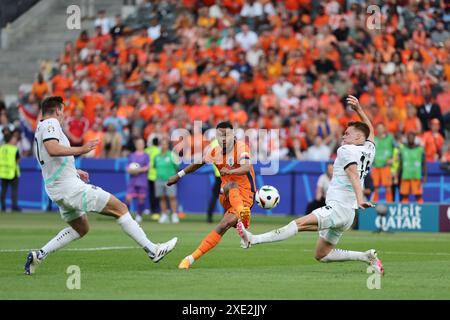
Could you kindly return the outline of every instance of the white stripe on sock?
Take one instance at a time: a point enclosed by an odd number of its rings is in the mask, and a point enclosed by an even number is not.
[[[332,249],[329,254],[321,259],[320,262],[329,262],[350,261],[360,261],[367,262],[369,261],[366,253],[364,252],[351,251],[347,250],[339,249]]]
[[[147,237],[145,233],[139,225],[131,216],[129,212],[128,212],[122,216],[117,220],[118,224],[122,227],[123,231],[129,235],[133,239],[143,248],[147,251],[155,252],[156,248],[156,245],[150,241]]]
[[[71,242],[80,238],[80,236],[76,230],[71,227],[67,227],[59,232],[58,234],[45,245],[40,249],[42,253],[42,255],[38,258],[43,259],[47,256],[47,255],[64,247],[70,243]]]

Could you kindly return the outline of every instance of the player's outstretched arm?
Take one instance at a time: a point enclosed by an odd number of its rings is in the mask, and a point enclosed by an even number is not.
[[[46,141],[45,140],[44,145],[49,155],[53,157],[62,156],[72,156],[85,154],[95,149],[99,142],[98,140],[92,140],[80,147],[67,147],[59,144],[59,142],[55,139],[50,140]]]
[[[345,171],[351,182],[354,191],[356,196],[357,202],[359,208],[364,209],[369,208],[375,206],[370,202],[368,202],[364,201],[363,192],[358,173],[356,164],[350,164],[345,170]]]
[[[167,186],[170,186],[177,183],[183,176],[190,173],[195,171],[204,165],[204,163],[198,164],[193,163],[193,164],[188,165],[186,168],[180,171],[175,175],[169,178],[168,183],[167,181]]]
[[[370,120],[365,113],[360,104],[358,99],[355,97],[351,95],[350,94],[347,98],[347,102],[350,107],[357,113],[361,120],[363,122],[369,126],[370,132],[368,139],[373,142],[374,142],[374,129],[372,124]]]

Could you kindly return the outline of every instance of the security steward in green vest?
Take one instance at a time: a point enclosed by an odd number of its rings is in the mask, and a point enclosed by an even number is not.
[[[409,202],[409,195],[413,193],[418,203],[423,203],[423,197],[422,199],[423,190],[422,183],[426,181],[427,175],[427,167],[426,165],[424,148],[416,144],[415,141],[416,134],[410,131],[407,135],[407,144],[401,145],[400,150],[400,166],[399,168],[401,181],[400,188],[401,202],[405,203]]]
[[[221,184],[220,172],[219,171],[215,165],[212,165],[213,167],[215,178],[214,187],[213,185],[212,194],[209,203],[207,213],[207,222],[212,224],[213,220],[213,212],[216,206],[216,204],[220,194]],[[212,149],[218,145],[218,139],[213,139],[210,145]]]
[[[0,146],[0,168],[1,190],[1,211],[6,211],[6,194],[9,186],[11,185],[12,191],[12,211],[22,211],[18,206],[18,189],[20,173],[20,169],[18,164],[20,156],[19,155],[19,151],[17,147],[18,139],[17,135],[13,134],[10,134],[4,137],[6,143]]]
[[[393,150],[392,163],[390,167],[391,172],[392,176],[392,198],[395,202],[396,197],[396,193],[399,189],[399,176],[400,156],[400,146],[396,142]]]
[[[147,148],[143,151],[149,155],[150,161],[148,173],[148,190],[150,210],[152,214],[152,220],[159,220],[159,207],[158,200],[155,195],[155,183],[157,175],[156,171],[154,167],[154,160],[156,156],[160,153],[159,145],[159,141],[157,137],[152,139],[152,145]]]

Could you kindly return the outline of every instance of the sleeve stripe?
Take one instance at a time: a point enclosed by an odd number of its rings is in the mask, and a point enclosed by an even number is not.
[[[353,164],[357,165],[357,162],[351,162],[349,163],[344,166],[344,170],[346,170],[349,166]]]
[[[43,143],[44,142],[52,140],[57,140],[59,143],[59,139],[52,137],[53,138],[49,138],[43,139]]]
[[[247,159],[249,160],[251,158],[248,156],[243,156],[245,157],[240,157],[240,160]]]

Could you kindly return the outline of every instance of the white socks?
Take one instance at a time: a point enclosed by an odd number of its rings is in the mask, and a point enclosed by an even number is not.
[[[156,245],[149,240],[144,232],[137,222],[132,218],[129,212],[124,215],[120,217],[117,221],[124,231],[140,245],[143,247],[146,252],[153,254],[156,250]],[[59,232],[59,233],[44,246],[41,248],[37,254],[39,259],[44,259],[48,254],[58,250],[66,246],[71,242],[80,238],[78,232],[71,227],[67,227]]]
[[[118,224],[122,227],[123,231],[136,241],[139,245],[143,247],[146,252],[150,253],[154,253],[156,250],[156,245],[149,240],[144,232],[137,222],[133,219],[129,212],[128,212],[122,216],[117,220]]]
[[[366,252],[348,251],[349,250],[337,249],[332,249],[329,254],[321,259],[320,262],[328,262],[349,261],[358,261],[369,262],[368,257]]]
[[[297,234],[298,232],[298,227],[296,221],[294,220],[287,225],[279,229],[274,230],[263,234],[250,236],[251,244],[256,244],[273,242],[285,240]],[[369,259],[367,253],[363,252],[351,251],[339,249],[334,249],[329,252],[329,254],[321,259],[320,262],[326,262],[349,261],[360,261],[368,263]]]
[[[297,234],[298,232],[297,222],[294,220],[287,225],[279,229],[274,230],[263,234],[257,235],[252,235],[251,238],[251,244],[255,244],[272,242],[281,241],[289,238]]]
[[[41,249],[38,253],[38,259],[44,259],[48,254],[53,252],[64,247],[71,242],[80,238],[80,235],[71,227],[67,227],[59,232],[59,233],[44,246]]]
[[[283,227],[263,234],[257,235],[251,235],[250,238],[251,244],[267,243],[285,240],[293,236],[295,236],[298,232],[298,228],[297,224],[295,220],[290,222],[290,223]],[[352,251],[340,249],[334,249],[329,252],[329,254],[322,258],[319,262],[327,262],[350,261],[360,261],[364,262],[369,263],[369,260],[367,252],[362,252]]]

